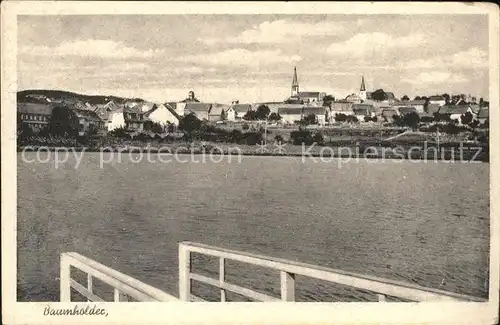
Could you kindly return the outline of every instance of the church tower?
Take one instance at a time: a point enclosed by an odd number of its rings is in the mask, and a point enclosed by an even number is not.
[[[292,83],[291,90],[291,96],[299,97],[299,85],[297,75],[296,67],[294,67],[294,71]]]
[[[365,83],[364,76],[362,76],[361,84],[359,94],[359,96],[362,100],[366,100],[367,98]]]

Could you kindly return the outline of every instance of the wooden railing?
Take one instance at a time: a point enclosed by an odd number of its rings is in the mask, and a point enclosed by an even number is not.
[[[122,273],[76,253],[71,252],[61,254],[60,269],[60,302],[71,302],[71,289],[75,290],[90,301],[101,302],[105,300],[95,294],[93,288],[93,279],[96,278],[112,287],[114,291],[114,301],[119,302],[128,301],[130,297],[137,301],[178,301],[177,297],[173,296]],[[77,268],[87,274],[87,285],[86,287],[71,278],[71,267]]]
[[[202,244],[187,242],[180,242],[179,247],[179,296],[181,301],[203,301],[205,300],[192,294],[191,281],[198,281],[216,287],[220,289],[220,300],[224,303],[228,291],[242,295],[256,301],[295,301],[295,276],[299,275],[335,283],[371,292],[378,296],[378,301],[384,302],[388,296],[410,301],[487,301],[485,299],[453,293],[441,290],[424,287],[408,283],[348,272],[266,256],[225,249]],[[248,288],[226,282],[225,278],[226,268],[226,259],[255,265],[280,271],[281,285],[281,297],[277,298]],[[195,253],[217,257],[219,261],[219,278],[215,279],[192,272],[191,253]]]

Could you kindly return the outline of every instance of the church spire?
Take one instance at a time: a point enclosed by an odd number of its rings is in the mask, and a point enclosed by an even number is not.
[[[292,86],[298,86],[298,81],[296,67],[294,67],[294,73],[292,82]]]
[[[298,96],[299,90],[299,86],[297,74],[296,67],[294,67],[294,72],[292,82],[291,92],[292,96]]]
[[[365,83],[364,78],[364,76],[362,76],[361,87],[360,86],[360,91],[366,91]]]

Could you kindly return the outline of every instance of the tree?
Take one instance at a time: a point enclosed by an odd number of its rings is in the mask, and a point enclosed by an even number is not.
[[[274,112],[270,114],[268,118],[271,121],[278,121],[282,119],[282,117],[278,114],[280,113],[276,113]]]
[[[321,132],[317,132],[314,136],[313,138],[313,142],[317,143],[319,145],[323,145],[324,143],[324,138]]]
[[[409,101],[409,97],[407,95],[403,95],[401,99],[401,100],[405,101]]]
[[[221,120],[223,121],[227,119],[227,115],[224,109],[221,109],[220,120]]]
[[[462,125],[469,125],[473,120],[473,116],[470,112],[466,112],[466,113],[461,115],[460,118]]]
[[[202,125],[202,121],[199,120],[194,113],[190,113],[179,121],[179,129],[184,131],[188,133],[192,133],[193,131],[198,130],[200,129]]]
[[[417,128],[420,122],[420,118],[418,114],[419,113],[413,112],[401,116],[395,115],[393,116],[394,122],[397,126],[407,126],[412,128],[413,129]]]
[[[345,120],[345,122],[352,123],[358,123],[359,121],[357,117],[353,115],[348,115]]]
[[[446,93],[445,93],[441,95],[445,100],[446,104],[449,104],[450,103],[450,99],[451,99],[450,95]]]
[[[244,120],[251,121],[256,119],[257,118],[256,114],[256,111],[253,111],[249,110],[243,117]]]
[[[376,101],[383,101],[387,99],[388,98],[387,95],[383,89],[377,89],[379,90],[375,90],[371,95],[372,99]]]
[[[242,126],[243,131],[244,130],[248,130],[249,128],[249,127],[248,123],[244,123]]]
[[[296,145],[302,145],[302,144],[306,145],[310,145],[314,142],[313,139],[311,132],[308,130],[299,130],[295,131],[290,132],[290,138],[293,144]]]
[[[72,110],[65,106],[57,106],[52,109],[52,114],[49,120],[49,133],[53,135],[75,137],[78,135],[80,126],[78,118]]]
[[[336,122],[345,122],[347,117],[347,115],[340,113],[336,113],[334,118]]]
[[[261,120],[267,120],[268,117],[270,113],[270,110],[268,106],[266,105],[261,105],[257,108],[256,113],[256,119]]]
[[[331,95],[327,95],[323,97],[323,106],[326,107],[331,107],[331,103],[335,101],[335,97],[334,97]]]
[[[417,96],[413,99],[415,100],[419,100],[422,98],[419,96]]]

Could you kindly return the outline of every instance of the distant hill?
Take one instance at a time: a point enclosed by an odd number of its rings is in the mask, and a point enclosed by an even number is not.
[[[123,103],[130,100],[137,101],[145,101],[140,98],[126,98],[113,96],[93,95],[84,95],[76,93],[66,91],[56,90],[25,90],[17,92],[17,102],[33,102],[34,100],[27,95],[43,95],[53,100],[80,101],[84,103],[87,102],[91,104],[103,104],[108,102],[111,100],[118,104],[119,103]]]

